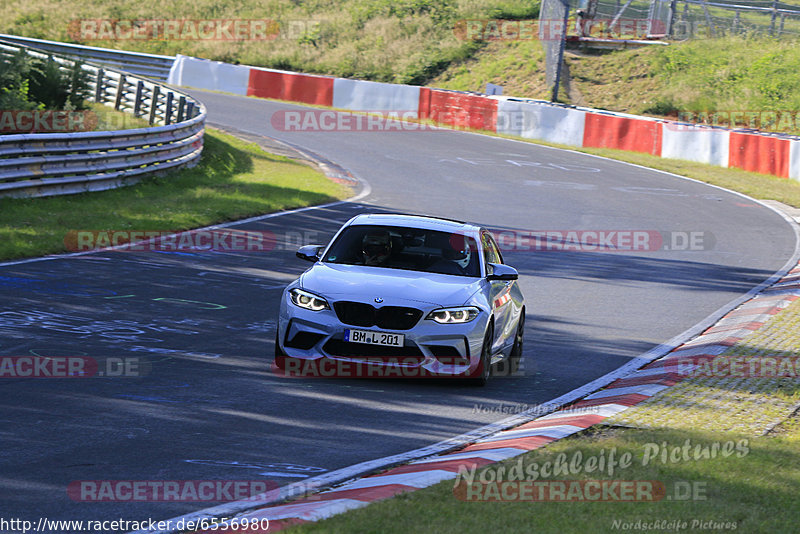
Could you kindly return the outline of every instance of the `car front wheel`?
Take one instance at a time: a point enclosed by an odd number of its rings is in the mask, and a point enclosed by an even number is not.
[[[491,373],[491,352],[493,337],[493,325],[490,324],[486,332],[482,346],[480,360],[477,368],[470,377],[469,382],[471,385],[478,386],[484,386],[487,382]]]

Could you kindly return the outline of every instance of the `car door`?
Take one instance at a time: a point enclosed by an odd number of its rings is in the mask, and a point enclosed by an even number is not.
[[[514,332],[512,290],[516,281],[495,281],[489,281],[489,293],[495,324],[494,333],[493,352],[497,352],[503,349],[513,337]],[[481,245],[483,249],[486,274],[491,274],[489,263],[502,264],[503,262],[501,254],[491,234],[484,229],[481,233]]]

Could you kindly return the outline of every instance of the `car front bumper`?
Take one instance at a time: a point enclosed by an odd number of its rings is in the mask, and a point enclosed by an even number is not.
[[[423,313],[422,317],[412,328],[404,330],[390,330],[373,327],[356,326],[343,323],[332,308],[319,311],[306,310],[293,304],[287,290],[282,296],[278,324],[278,342],[285,357],[276,362],[288,376],[391,377],[467,376],[477,369],[489,315],[483,311],[470,322],[461,324],[442,324],[424,318],[435,306],[418,306]],[[404,347],[389,347],[344,341],[344,329],[351,329],[404,335]]]

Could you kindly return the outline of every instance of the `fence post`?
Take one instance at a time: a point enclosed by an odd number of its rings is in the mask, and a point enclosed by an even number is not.
[[[158,99],[160,91],[160,87],[158,85],[154,85],[152,93],[150,109],[149,118],[149,124],[153,125],[156,119],[156,115],[158,104]]]
[[[140,112],[142,94],[144,86],[144,81],[138,80],[137,87],[135,95],[133,115],[138,117]]]
[[[165,115],[165,125],[170,125],[172,121],[171,119],[174,94],[172,91],[169,91],[166,96]]]
[[[179,99],[178,109],[176,122],[182,122],[184,119],[184,114],[186,103],[186,99],[184,96],[180,96]]]
[[[772,5],[772,9],[770,25],[770,31],[769,29],[770,36],[775,37],[775,24],[777,16],[777,0],[773,0]]]
[[[668,38],[672,37],[673,27],[676,11],[676,4],[677,0],[670,0],[668,11],[667,25],[665,33]]]
[[[100,67],[97,72],[96,78],[95,97],[95,103],[102,103],[103,91],[103,86],[104,70]]]
[[[119,111],[124,92],[126,82],[126,78],[124,75],[120,75],[117,91],[115,99],[114,109]]]
[[[714,24],[706,3],[706,0],[701,0],[701,4],[703,8],[704,14],[709,28],[710,36],[714,37],[716,33]]]

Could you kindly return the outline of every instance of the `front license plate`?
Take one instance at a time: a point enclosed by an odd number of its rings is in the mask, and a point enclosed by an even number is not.
[[[402,347],[404,344],[404,335],[372,331],[344,329],[344,341],[359,343],[374,345]]]

